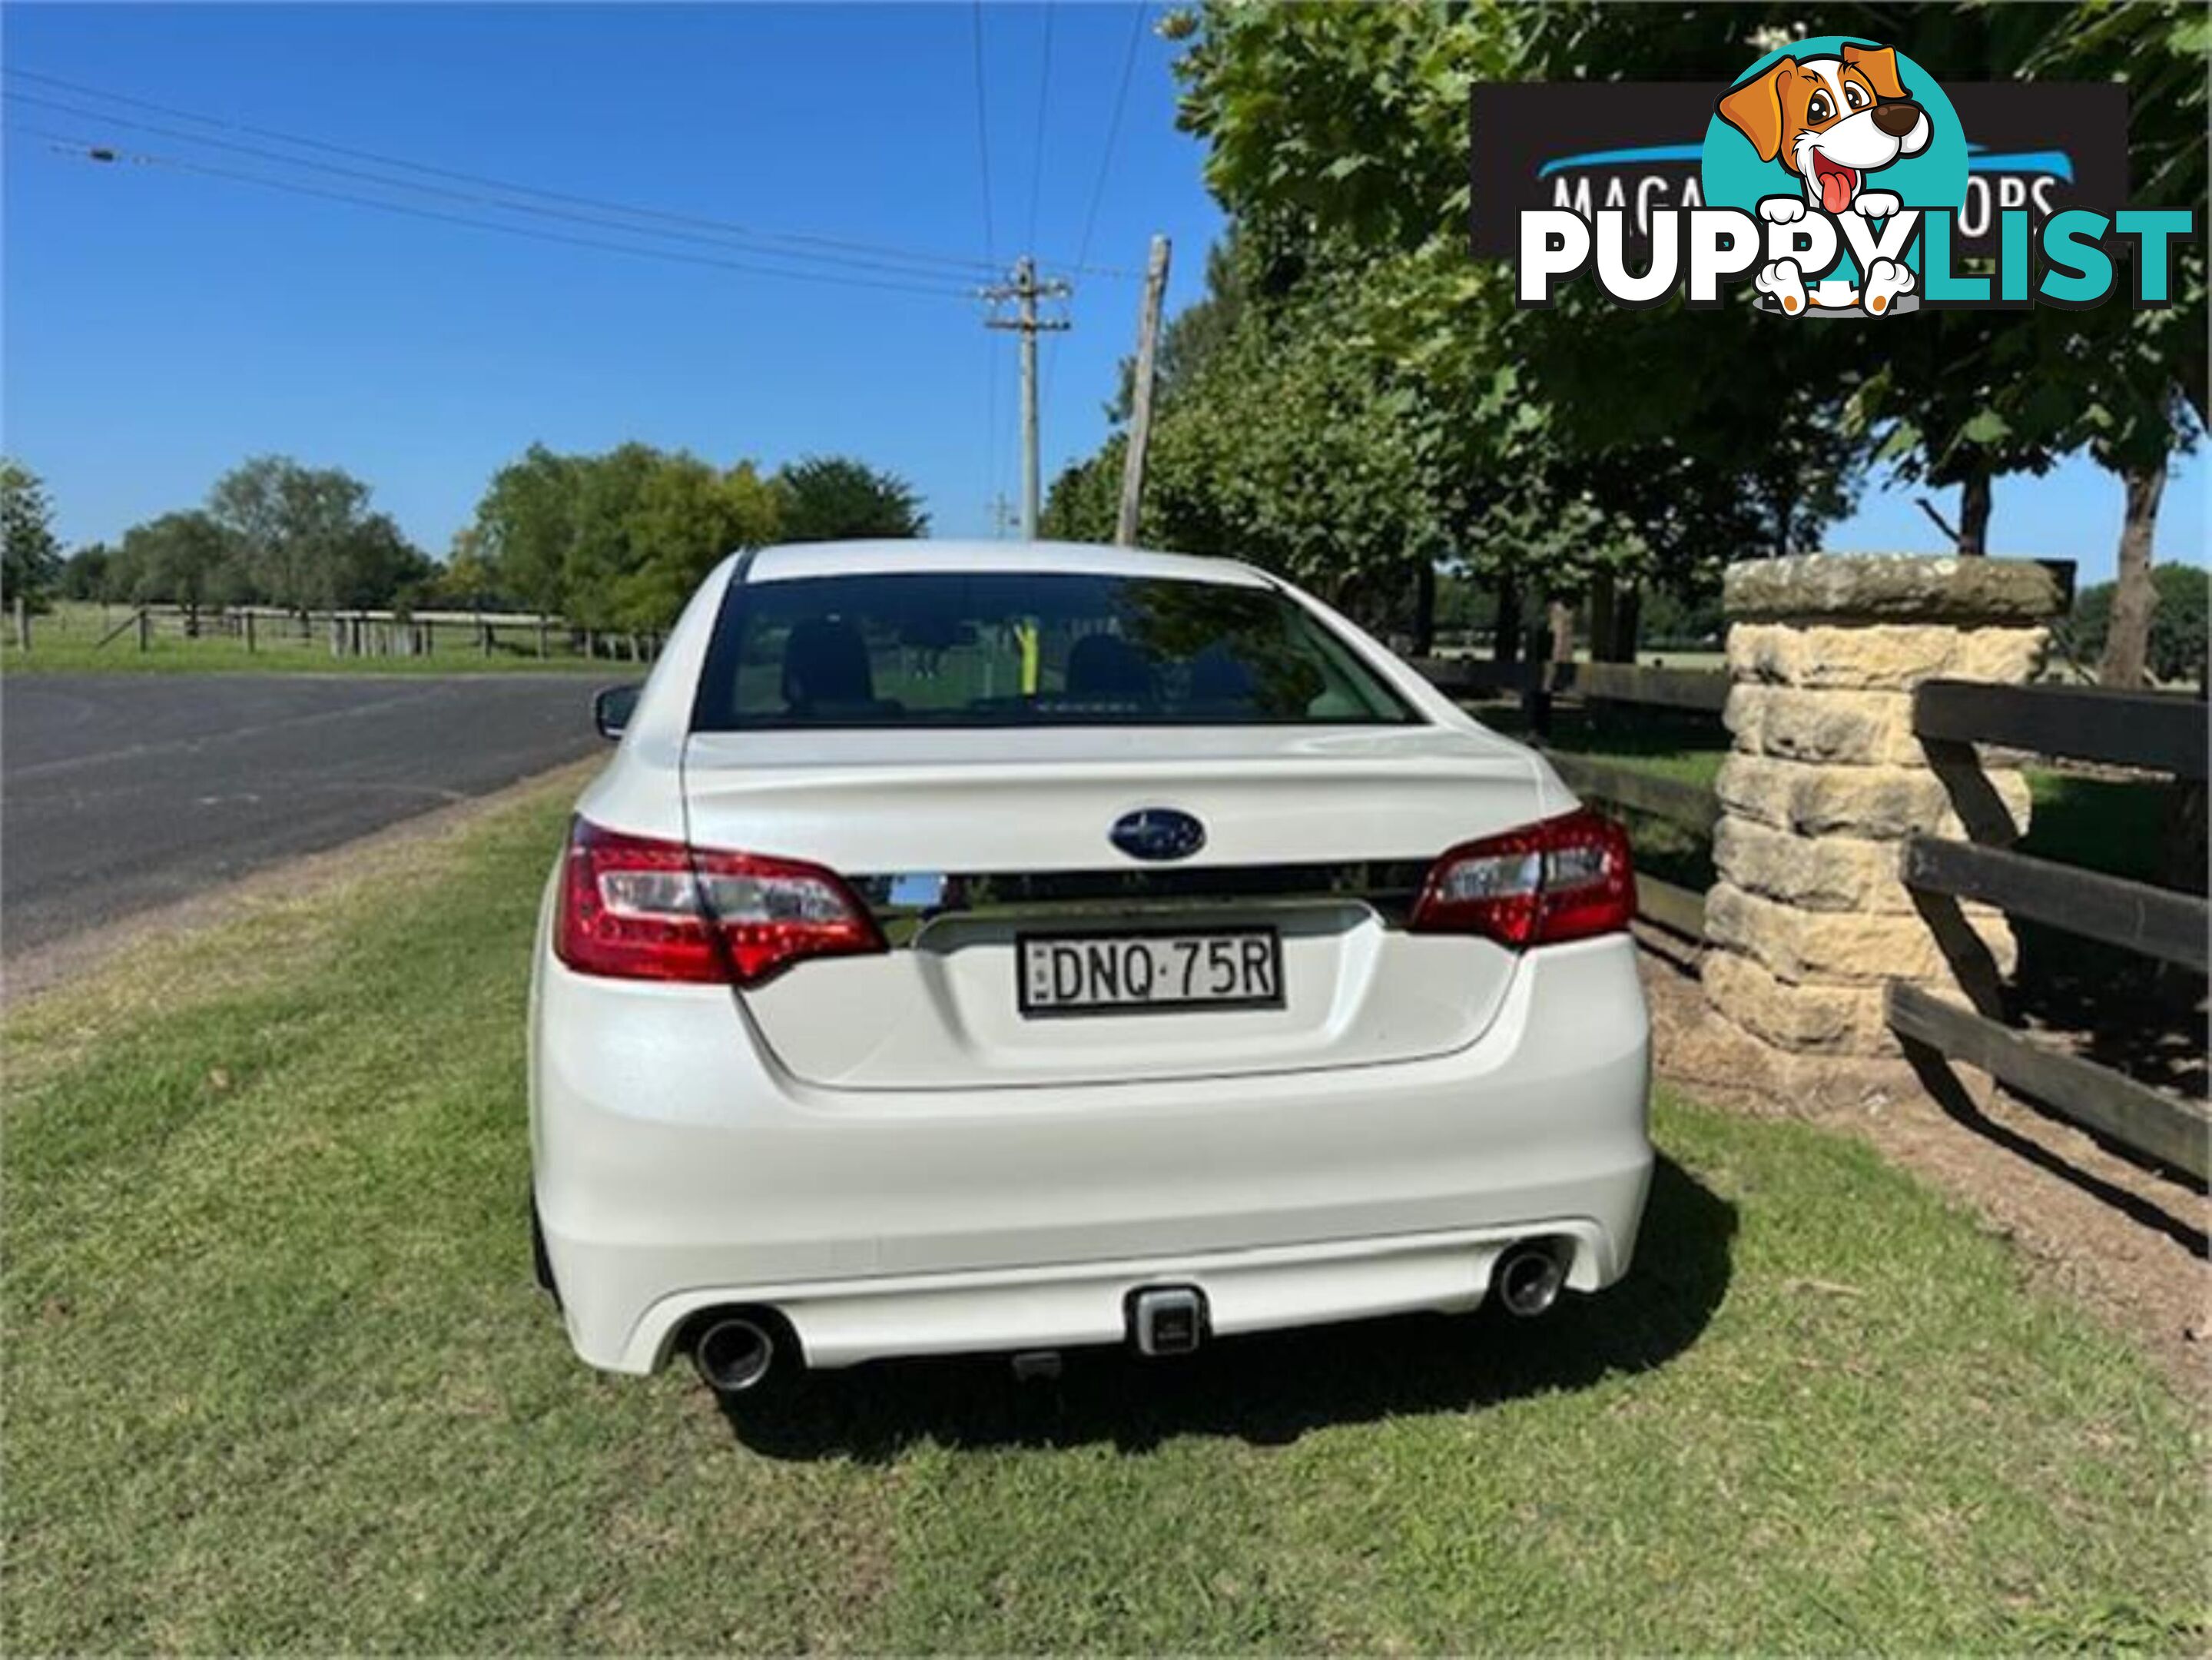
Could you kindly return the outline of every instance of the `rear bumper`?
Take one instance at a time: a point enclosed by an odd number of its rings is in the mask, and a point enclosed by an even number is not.
[[[1480,1040],[1451,1055],[1365,1067],[1089,1086],[915,1091],[825,1091],[792,1080],[750,1042],[726,990],[597,981],[572,975],[541,949],[532,1012],[532,1136],[538,1202],[572,1341],[592,1365],[640,1373],[659,1365],[685,1318],[718,1304],[768,1304],[790,1318],[809,1365],[837,1365],[890,1355],[1115,1341],[1127,1292],[1149,1282],[1195,1283],[1206,1292],[1217,1334],[1480,1302],[1497,1251],[1513,1240],[1543,1234],[1575,1241],[1569,1286],[1593,1291],[1620,1277],[1632,1254],[1652,1158],[1645,1129],[1649,1030],[1630,941],[1617,937],[1533,952],[1518,968],[1504,1006]]]

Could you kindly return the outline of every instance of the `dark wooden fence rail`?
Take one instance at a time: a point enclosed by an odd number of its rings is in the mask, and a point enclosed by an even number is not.
[[[1978,844],[1916,836],[1907,842],[1901,874],[1908,887],[1992,905],[2012,915],[2025,917],[2203,973],[2207,968],[2208,907],[2205,900],[2170,890]]]
[[[1888,1021],[1899,1037],[1978,1067],[2063,1116],[2157,1161],[2203,1180],[2212,1160],[2212,1118],[2204,1103],[2157,1091],[2110,1068],[2045,1048],[2000,1019],[1942,1002],[1916,988],[1893,982],[1887,998]],[[1934,743],[1995,745],[2041,754],[2164,771],[2187,781],[2206,776],[2208,722],[2205,703],[2190,697],[2052,686],[2014,687],[1938,681],[1924,684],[1914,695],[1916,734]],[[1907,885],[1917,891],[1994,904],[2005,912],[2204,973],[2212,909],[2202,897],[1990,847],[1915,836],[1906,845],[1901,872]]]
[[[1579,796],[1599,805],[1661,818],[1709,840],[1721,809],[1711,789],[1658,775],[1650,770],[1562,751],[1545,745],[1553,696],[1567,695],[1591,703],[1614,703],[1717,714],[1726,702],[1729,678],[1723,672],[1642,667],[1623,664],[1498,663],[1470,660],[1425,659],[1415,665],[1438,689],[1459,697],[1519,696],[1536,739],[1563,781]],[[1639,873],[1637,908],[1642,919],[1692,940],[1703,939],[1705,894]]]
[[[2169,1167],[2205,1180],[2212,1147],[2212,1116],[2203,1103],[2159,1091],[2103,1065],[2043,1046],[2004,1021],[1942,1000],[1911,985],[1893,983],[1887,996],[1889,1025],[1902,1040],[1978,1067],[2057,1114]],[[1936,680],[1915,692],[1914,731],[1934,749],[1979,744],[2204,780],[2207,773],[2207,705],[2187,696],[2050,685],[2021,687]],[[1907,886],[1920,893],[1981,903],[2200,973],[2206,972],[2212,908],[2194,895],[2091,872],[1994,847],[1916,836],[1905,842],[1900,870]],[[1429,659],[1418,666],[1439,689],[1459,697],[1520,696],[1541,747],[1553,696],[1717,714],[1727,701],[1726,674],[1604,664],[1517,664]],[[1547,757],[1570,789],[1601,806],[1651,816],[1710,837],[1720,812],[1713,792],[1634,767],[1546,748]],[[1639,875],[1638,910],[1643,919],[1694,939],[1703,936],[1704,895]]]
[[[1561,666],[1571,671],[1564,684],[1554,689],[1571,691],[1589,702],[1613,702],[1719,714],[1726,703],[1730,678],[1723,672],[1644,667],[1625,664],[1595,663]]]
[[[1709,837],[1720,815],[1717,796],[1709,788],[1663,777],[1650,770],[1548,749],[1545,752],[1563,781],[1579,794],[1595,796],[1616,805],[1666,820]]]
[[[2045,756],[2097,761],[2201,779],[2206,777],[2206,704],[2186,695],[2123,691],[2061,685],[2012,686],[1954,681],[1929,681],[1918,687],[1915,698],[1915,731],[1923,739],[2000,745]]]
[[[1587,702],[1610,702],[1718,714],[1726,702],[1729,678],[1722,672],[1644,667],[1629,664],[1528,662],[1501,664],[1488,660],[1429,658],[1415,660],[1414,666],[1439,690],[1457,697],[1517,696],[1535,705],[1531,716],[1548,715],[1548,699],[1575,696]]]

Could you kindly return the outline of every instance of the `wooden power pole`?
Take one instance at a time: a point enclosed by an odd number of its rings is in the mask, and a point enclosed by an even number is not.
[[[1065,297],[1072,289],[1065,281],[1038,282],[1034,258],[1025,254],[1017,262],[1012,283],[982,289],[982,296],[994,301],[1013,300],[1018,307],[1012,318],[994,316],[986,321],[986,327],[1018,331],[1021,336],[1022,404],[1024,455],[1022,533],[1026,540],[1036,538],[1041,497],[1037,396],[1037,336],[1040,332],[1066,331],[1072,325],[1065,319],[1040,319],[1036,302],[1041,298]]]
[[[1115,544],[1126,546],[1134,544],[1137,534],[1149,439],[1155,371],[1155,357],[1170,255],[1170,239],[1156,234],[1152,240],[1140,319],[1127,447],[1116,520]]]

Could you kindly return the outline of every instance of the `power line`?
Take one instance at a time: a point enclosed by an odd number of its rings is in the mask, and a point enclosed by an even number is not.
[[[1146,4],[1136,5],[1097,173],[1084,223],[1075,265],[1079,269],[1087,256],[1110,171],[1144,26],[1150,9]]]
[[[152,153],[125,150],[77,136],[16,123],[10,130],[48,140],[80,158],[104,163],[126,161],[234,181],[423,219],[554,243],[800,282],[862,288],[943,298],[973,299],[972,291],[959,288],[763,265],[667,249],[537,229],[362,195]]]
[[[996,271],[995,260],[899,247],[896,246],[804,233],[763,229],[732,222],[521,184],[480,173],[416,161],[194,111],[9,65],[1,71],[9,76],[198,124],[431,176],[633,217],[722,232],[727,235],[820,247],[975,271]],[[179,135],[195,142],[213,142],[195,135]],[[295,157],[293,165],[312,166]]]
[[[907,248],[874,241],[757,228],[735,222],[520,183],[473,172],[425,162],[193,110],[9,64],[0,66],[0,75],[207,126],[437,178],[623,216],[720,233],[723,237],[821,248],[964,272],[995,273],[1000,270],[994,249],[988,248],[984,258]],[[1101,267],[1086,274],[1137,281],[1142,274],[1130,270]],[[770,247],[749,250],[772,258],[827,258]],[[285,164],[310,169],[320,165],[300,157],[283,156]],[[168,134],[197,143],[216,143],[203,134]],[[122,117],[101,111],[89,118],[130,125]],[[423,186],[390,181],[395,187],[423,190]],[[1050,260],[1055,269],[1073,270],[1064,262]],[[623,224],[619,228],[635,234],[643,228]],[[141,123],[138,130],[165,131]],[[520,210],[518,204],[504,203],[502,208]],[[977,35],[978,69],[981,42]]]
[[[986,105],[982,23],[982,0],[973,0],[972,30],[975,111],[986,252],[992,269],[996,270],[995,236],[993,220],[993,197]]]
[[[983,228],[987,255],[995,260],[995,236],[987,112],[983,37],[982,0],[972,0],[971,15],[973,82]],[[998,455],[998,369],[994,334],[985,333],[986,422],[984,498],[988,507],[995,494],[1000,478]]]
[[[1084,270],[1113,161],[1142,33],[1150,11],[1148,4],[1136,4],[1099,165],[1085,219],[1074,269]],[[1043,362],[1041,395],[1049,409],[1058,340],[1047,342]]]
[[[1056,8],[1052,0],[1047,0],[1043,13],[1042,58],[1039,77],[1035,131],[1032,176],[1024,247],[1035,249],[1041,188]]]
[[[819,264],[936,282],[951,282],[951,273],[917,270],[878,259],[733,243],[721,235],[678,228],[633,224],[605,214],[518,201],[397,178],[366,169],[294,157],[265,147],[210,137],[10,89],[3,94],[8,100],[249,156],[317,174],[325,174],[498,211],[521,214],[619,231],[625,234],[653,236],[717,247],[732,247],[768,258]]]

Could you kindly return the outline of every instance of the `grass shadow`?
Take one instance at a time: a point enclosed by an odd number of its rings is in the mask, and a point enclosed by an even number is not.
[[[1171,1438],[1197,1434],[1234,1438],[1255,1445],[1288,1444],[1310,1430],[1410,1414],[1464,1411],[1657,1368],[1692,1346],[1721,1303],[1729,1283],[1736,1209],[1663,1155],[1657,1162],[1634,1268],[1620,1286],[1594,1298],[1571,1295],[1542,1320],[1517,1322],[1491,1306],[1474,1318],[1425,1315],[1228,1339],[1183,1360],[1144,1363],[1119,1348],[1070,1351],[1060,1379],[1018,1383],[1003,1355],[890,1362],[792,1379],[790,1389],[724,1399],[721,1407],[737,1439],[757,1453],[778,1459],[888,1462],[916,1441],[969,1449],[1109,1445],[1139,1454]]]

